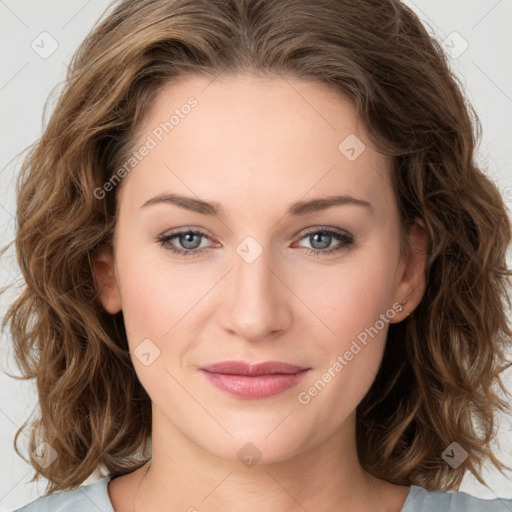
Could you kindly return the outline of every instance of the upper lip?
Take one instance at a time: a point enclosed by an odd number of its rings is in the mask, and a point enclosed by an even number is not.
[[[277,361],[270,361],[258,363],[251,363],[243,361],[224,361],[201,367],[200,369],[213,373],[236,375],[243,375],[254,376],[274,374],[294,374],[310,368],[308,368]]]

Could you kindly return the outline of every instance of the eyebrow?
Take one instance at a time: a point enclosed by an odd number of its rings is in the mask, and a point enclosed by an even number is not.
[[[293,216],[300,216],[324,210],[334,206],[351,205],[356,205],[368,209],[370,213],[374,213],[372,205],[367,201],[346,195],[333,195],[304,201],[298,201],[289,206],[287,214]],[[210,202],[190,197],[177,194],[161,194],[145,201],[141,208],[156,204],[171,204],[197,213],[225,218],[225,213],[220,203],[214,202]]]

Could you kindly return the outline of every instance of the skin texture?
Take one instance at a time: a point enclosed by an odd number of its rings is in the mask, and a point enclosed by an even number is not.
[[[110,482],[109,493],[117,511],[145,510],[254,511],[342,510],[400,510],[409,489],[371,477],[359,464],[355,442],[355,409],[370,388],[382,359],[388,323],[307,404],[299,403],[298,394],[307,390],[349,349],[353,340],[395,304],[407,300],[403,310],[388,321],[399,322],[418,305],[424,291],[426,234],[420,221],[409,232],[410,247],[402,260],[399,249],[399,212],[390,181],[391,160],[373,150],[352,104],[322,84],[280,77],[258,77],[248,74],[215,79],[195,77],[163,88],[142,127],[141,142],[192,95],[199,104],[173,128],[125,178],[118,193],[119,211],[113,250],[104,249],[94,262],[103,306],[111,313],[123,311],[134,367],[153,404],[152,463],[144,479],[145,468]],[[312,368],[300,385],[275,396],[256,400],[235,397],[210,384],[198,367],[224,360],[281,361]],[[285,215],[291,203],[342,193],[371,203],[373,210],[349,203],[300,216]],[[219,203],[225,216],[203,215],[166,202],[141,207],[149,199],[167,192]],[[175,255],[154,238],[180,228],[199,229],[208,236],[168,241],[166,247],[207,249],[196,257]],[[310,227],[351,233],[354,242],[329,255],[312,256],[307,250],[326,251],[343,244],[332,236],[316,242],[304,234]],[[352,162],[337,147],[351,133],[367,146]],[[250,235],[263,251],[251,264],[239,255],[236,248]],[[146,367],[133,351],[147,338],[161,353]],[[250,441],[262,455],[257,464],[248,468],[236,455]]]

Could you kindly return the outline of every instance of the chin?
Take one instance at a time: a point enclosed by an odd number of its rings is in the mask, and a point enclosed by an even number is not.
[[[205,438],[202,441],[203,448],[208,451],[213,455],[229,462],[235,462],[240,463],[250,468],[256,465],[281,463],[287,461],[308,449],[303,440],[290,436],[290,433],[284,430],[278,436],[275,432],[266,437],[268,433],[264,435],[252,435],[253,429],[248,429],[246,433],[232,433],[235,439],[227,438],[212,440],[211,444],[205,444]]]

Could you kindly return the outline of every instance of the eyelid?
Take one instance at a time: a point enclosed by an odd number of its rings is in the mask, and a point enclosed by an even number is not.
[[[330,232],[335,233],[341,235],[346,235],[352,237],[354,236],[347,231],[342,229],[328,226],[314,226],[310,228],[304,228],[306,229],[301,231],[293,238],[302,238],[310,234],[320,232]]]

